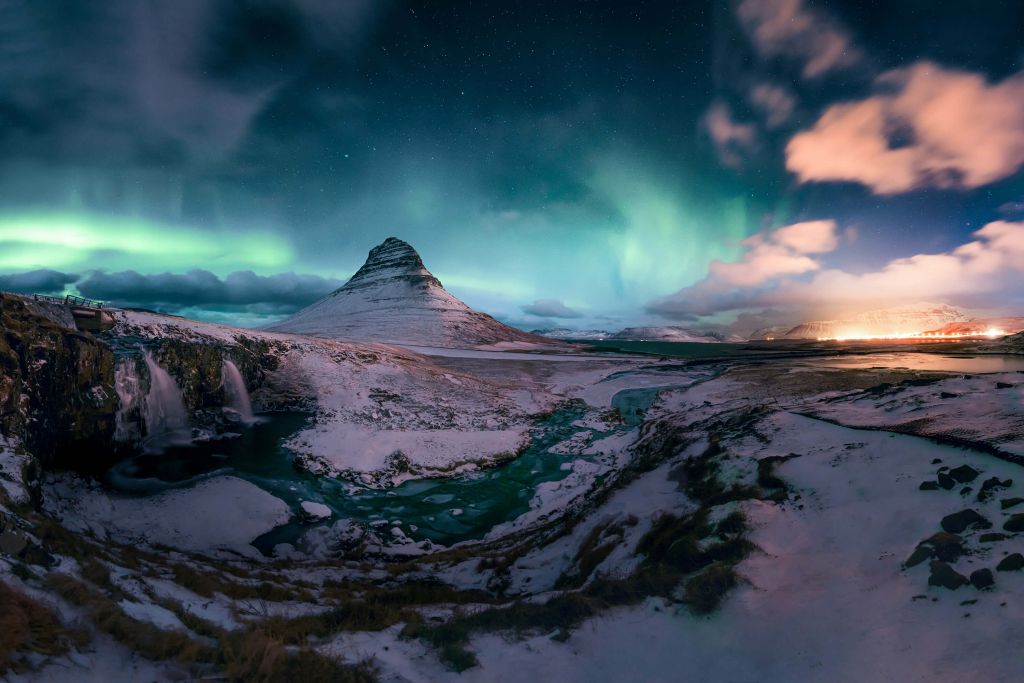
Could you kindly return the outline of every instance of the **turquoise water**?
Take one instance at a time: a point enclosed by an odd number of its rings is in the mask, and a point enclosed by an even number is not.
[[[442,479],[415,479],[386,490],[369,488],[346,481],[314,476],[295,467],[293,455],[280,444],[305,427],[311,418],[307,414],[264,414],[260,423],[242,430],[239,436],[180,447],[172,447],[158,455],[140,455],[117,464],[108,474],[108,483],[118,490],[145,495],[171,488],[191,485],[202,479],[230,474],[247,480],[287,502],[296,511],[303,500],[322,502],[332,509],[336,518],[346,518],[370,524],[400,520],[403,533],[416,540],[428,539],[444,545],[484,537],[494,526],[514,519],[527,511],[539,483],[561,480],[569,475],[571,462],[583,456],[554,454],[548,448],[581,431],[590,431],[595,440],[637,424],[657,395],[657,388],[621,391],[612,402],[623,414],[625,423],[603,431],[572,426],[587,410],[580,404],[556,412],[533,429],[531,445],[516,458],[493,468]],[[297,519],[257,539],[253,544],[267,554],[277,543],[293,543],[307,526]]]

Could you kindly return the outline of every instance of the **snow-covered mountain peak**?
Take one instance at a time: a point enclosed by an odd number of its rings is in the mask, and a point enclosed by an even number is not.
[[[344,286],[336,291],[375,284],[388,279],[403,278],[411,282],[418,282],[425,285],[441,288],[441,284],[425,266],[418,252],[406,242],[394,237],[388,237],[384,242],[370,250],[367,260],[363,265]]]
[[[343,339],[394,342],[426,346],[462,347],[487,345],[503,342],[551,343],[545,339],[505,325],[485,314],[475,311],[445,290],[440,282],[426,267],[416,250],[402,239],[391,237],[369,251],[366,262],[345,285],[287,319],[271,327],[271,330]]]

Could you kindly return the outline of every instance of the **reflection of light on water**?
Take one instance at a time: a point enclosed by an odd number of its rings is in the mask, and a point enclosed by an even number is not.
[[[840,356],[809,361],[812,365],[849,369],[899,368],[918,371],[932,371],[966,373],[990,373],[1024,371],[1024,357],[1000,355],[962,356],[948,356],[925,353],[883,353],[858,356]]]

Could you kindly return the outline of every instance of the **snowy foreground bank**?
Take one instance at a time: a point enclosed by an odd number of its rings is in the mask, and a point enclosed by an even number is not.
[[[225,347],[245,373],[244,352],[273,358],[251,395],[256,411],[298,405],[312,414],[309,423],[285,440],[302,472],[337,482],[337,495],[386,496],[396,484],[478,476],[517,454],[561,463],[527,492],[522,507],[481,534],[454,544],[416,540],[408,518],[342,519],[321,501],[286,502],[258,480],[220,471],[151,496],[119,493],[81,474],[50,475],[41,488],[42,513],[8,499],[0,526],[0,573],[17,609],[39,622],[52,613],[52,639],[8,654],[10,680],[143,681],[225,676],[235,680],[474,681],[1015,681],[1022,668],[1010,645],[1024,636],[1024,418],[1024,375],[826,367],[811,360],[700,363],[476,350],[434,352],[238,330],[131,312],[115,332],[126,347],[157,339]],[[249,544],[267,532],[291,525],[298,538],[267,555]],[[477,513],[467,503],[445,499],[453,523]],[[168,347],[154,346],[154,359],[171,365]]]

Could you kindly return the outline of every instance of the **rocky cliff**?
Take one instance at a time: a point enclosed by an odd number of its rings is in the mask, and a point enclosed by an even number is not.
[[[0,294],[0,432],[6,439],[37,455],[43,465],[63,465],[105,448],[113,435],[118,404],[114,384],[114,353],[108,346],[93,337],[61,324],[35,311],[25,299]]]

